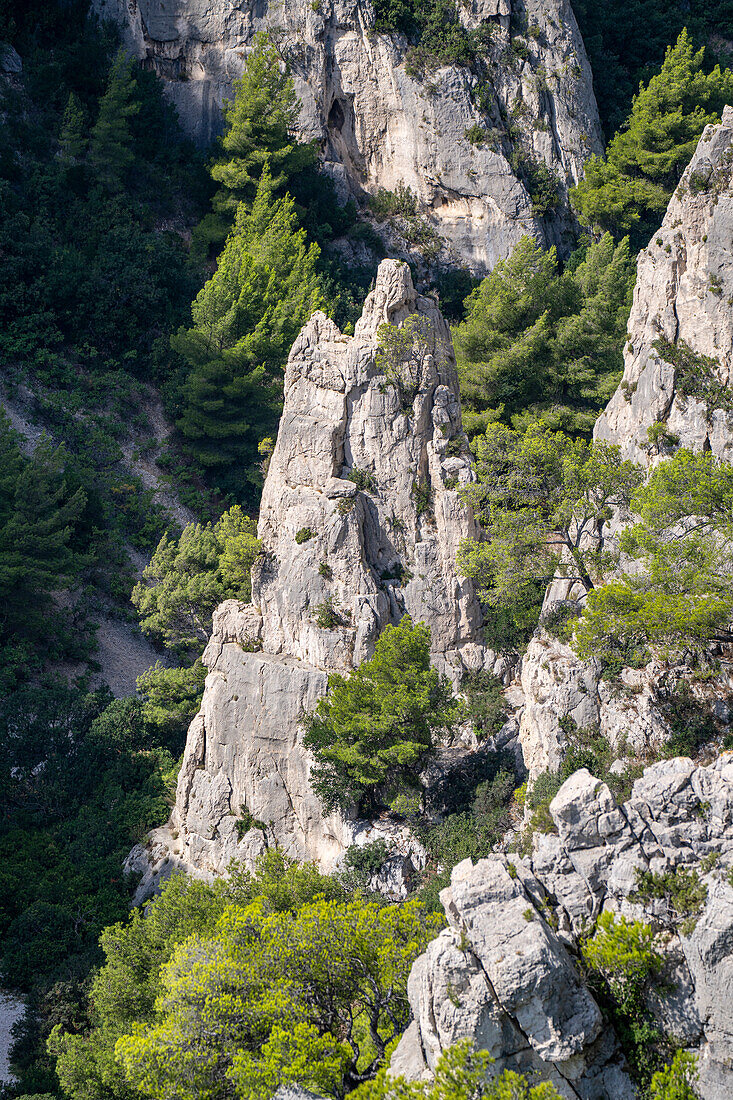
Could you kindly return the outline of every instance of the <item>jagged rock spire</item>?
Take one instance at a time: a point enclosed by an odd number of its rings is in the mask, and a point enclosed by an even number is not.
[[[258,530],[265,551],[253,571],[251,605],[230,601],[219,607],[204,661],[209,670],[201,711],[191,724],[170,825],[153,836],[152,862],[158,871],[176,863],[204,873],[222,873],[232,857],[251,861],[269,839],[293,857],[315,859],[329,867],[360,828],[336,815],[325,819],[308,783],[311,761],[301,744],[300,717],[326,692],[328,671],[349,669],[371,654],[380,631],[406,614],[430,626],[434,662],[457,681],[465,668],[477,669],[494,660],[481,643],[481,612],[471,582],[457,574],[455,559],[460,539],[476,534],[475,520],[455,490],[473,476],[461,420],[457,380],[449,330],[434,299],[417,295],[406,263],[384,260],[353,337],[346,336],[321,312],[315,314],[296,339],[286,368],[284,409],[265,484]],[[408,320],[417,335],[389,378],[379,348],[381,325],[398,325]],[[242,835],[245,814],[264,824]]]

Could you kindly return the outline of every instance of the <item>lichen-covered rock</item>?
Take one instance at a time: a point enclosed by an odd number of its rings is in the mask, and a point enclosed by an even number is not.
[[[441,894],[449,926],[415,963],[407,986],[415,1021],[404,1035],[390,1068],[415,1080],[430,1074],[443,1050],[465,1036],[495,1056],[495,1072],[507,1067],[552,1081],[562,1096],[589,1099],[636,1096],[615,1038],[573,962],[596,919],[606,908],[649,923],[662,934],[658,945],[666,960],[662,983],[650,993],[650,1006],[658,1023],[673,1039],[698,1053],[702,1100],[723,1100],[733,1094],[733,885],[733,755],[725,754],[715,764],[698,768],[688,759],[666,760],[647,769],[625,804],[617,805],[607,786],[584,769],[569,777],[549,807],[557,833],[535,837],[531,857],[495,856],[472,865],[468,860],[453,869],[450,888]],[[639,871],[661,874],[680,868],[698,875],[707,892],[696,910],[686,917],[673,913],[664,897],[642,901],[636,893]]]
[[[430,626],[434,664],[457,682],[465,669],[494,668],[495,658],[481,643],[482,613],[471,582],[456,573],[455,558],[460,539],[475,534],[475,520],[455,489],[473,477],[466,439],[462,431],[456,376],[449,331],[434,301],[415,294],[407,264],[384,260],[353,337],[344,336],[324,314],[316,313],[295,342],[286,369],[284,410],[263,493],[258,532],[265,551],[252,573],[252,605],[229,600],[215,612],[213,633],[202,659],[209,670],[200,714],[192,721],[178,781],[176,805],[168,826],[151,834],[147,850],[155,867],[146,872],[141,850],[132,857],[148,890],[154,874],[182,865],[202,874],[222,874],[233,857],[251,864],[266,844],[276,842],[288,857],[316,860],[331,869],[347,846],[384,838],[391,858],[378,884],[395,897],[404,896],[410,875],[425,865],[425,853],[405,829],[324,816],[310,785],[311,758],[302,745],[301,719],[326,691],[329,671],[348,670],[372,654],[380,630],[407,614]],[[398,324],[414,314],[423,319],[410,392],[389,381],[377,360],[378,331],[384,323]]]
[[[327,168],[343,198],[404,183],[413,189],[432,223],[459,261],[483,272],[509,253],[524,232],[561,243],[573,221],[567,205],[567,187],[577,181],[587,157],[603,148],[589,65],[569,0],[479,0],[459,6],[462,21],[471,29],[485,22],[494,32],[487,50],[488,78],[481,79],[467,68],[442,66],[423,79],[411,74],[405,38],[374,33],[374,9],[369,0],[293,0],[242,6],[231,0],[94,0],[99,13],[115,17],[125,26],[129,44],[164,80],[186,128],[204,142],[221,126],[220,110],[258,30],[270,30],[293,74],[302,105],[300,128],[303,140],[317,139]],[[533,213],[531,196],[511,163],[514,146],[507,135],[508,121],[522,133],[521,154],[547,166],[557,179],[562,201],[560,211],[544,225]],[[522,39],[524,49],[511,48],[511,35],[521,23],[538,31]],[[480,127],[494,135],[476,144],[465,137],[470,128]]]

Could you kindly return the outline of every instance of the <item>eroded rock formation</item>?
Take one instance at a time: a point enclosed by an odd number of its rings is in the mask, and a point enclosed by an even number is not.
[[[596,425],[594,437],[619,444],[624,455],[644,464],[657,460],[656,448],[650,445],[647,430],[654,422],[662,422],[670,434],[679,438],[680,445],[697,450],[708,449],[730,462],[733,451],[733,433],[729,411],[683,392],[695,387],[692,379],[682,383],[672,362],[665,358],[665,346],[685,345],[696,355],[711,360],[707,367],[726,387],[733,381],[733,267],[731,260],[731,237],[733,233],[733,107],[725,107],[721,125],[707,127],[675,193],[660,228],[640,255],[633,307],[629,320],[624,376],[619,387]]]
[[[454,868],[450,887],[441,895],[449,925],[414,964],[408,988],[414,1019],[396,1051],[390,1069],[417,1080],[433,1069],[443,1049],[468,1036],[496,1058],[496,1073],[507,1067],[552,1081],[563,1097],[586,1100],[625,1099],[636,1095],[615,1037],[582,979],[576,961],[582,937],[605,909],[647,922],[660,932],[658,946],[666,962],[649,1006],[660,1027],[679,1045],[697,1051],[702,1100],[726,1100],[733,1092],[733,1003],[729,994],[733,967],[733,887],[728,879],[733,860],[733,756],[726,754],[709,767],[697,767],[688,759],[667,760],[646,770],[628,801],[618,806],[607,787],[583,769],[568,778],[549,807],[558,834],[537,836],[531,857],[493,856],[474,865],[468,860]],[[642,902],[635,894],[638,872],[667,873],[679,868],[697,873],[707,892],[697,911],[676,915],[664,895]]]
[[[378,835],[373,827],[335,815],[325,819],[309,784],[311,760],[302,747],[300,718],[326,691],[329,671],[347,670],[371,654],[380,629],[407,614],[431,628],[434,663],[457,682],[463,670],[500,666],[481,644],[481,611],[471,583],[457,574],[454,560],[460,539],[475,534],[474,518],[455,490],[473,476],[463,431],[450,335],[434,300],[416,295],[406,263],[384,260],[353,337],[343,335],[326,316],[317,312],[294,343],[286,371],[284,412],[266,480],[258,529],[265,551],[253,571],[251,605],[228,601],[216,611],[213,634],[203,658],[209,671],[201,711],[190,727],[171,823],[151,836],[146,854],[139,848],[132,859],[149,877],[177,864],[204,873],[223,873],[232,857],[251,862],[269,841],[276,841],[288,855],[330,866],[348,844]],[[409,317],[417,318],[419,331],[400,378],[390,381],[377,357],[380,325],[402,323]],[[402,829],[390,827],[390,847],[420,861],[420,849]]]
[[[618,444],[624,456],[648,466],[673,453],[672,445],[650,443],[648,429],[659,422],[676,445],[697,450],[707,449],[730,462],[733,457],[733,424],[731,406],[724,394],[718,404],[693,395],[716,381],[728,387],[733,377],[733,267],[730,250],[733,233],[733,108],[726,107],[721,124],[707,127],[666,213],[662,226],[639,256],[637,279],[628,329],[623,380],[596,425],[594,438]],[[521,679],[525,701],[520,723],[521,746],[531,775],[559,764],[566,738],[559,722],[568,714],[581,726],[596,726],[615,748],[625,740],[635,749],[654,749],[670,735],[658,698],[665,695],[668,681],[685,677],[685,669],[670,673],[651,666],[644,670],[623,670],[620,689],[602,682],[597,662],[580,662],[568,646],[541,633],[530,642],[522,664]],[[547,593],[546,605],[567,595],[567,582],[555,582]],[[692,353],[689,368],[678,371],[672,362],[677,352]],[[728,721],[728,705],[721,704],[721,718]],[[721,684],[721,694],[729,694],[729,685]]]
[[[572,221],[566,201],[568,184],[576,183],[586,158],[603,150],[589,64],[569,0],[481,0],[459,5],[460,18],[470,30],[482,25],[492,32],[483,77],[463,67],[443,66],[419,78],[408,63],[409,46],[404,37],[375,34],[375,12],[369,0],[287,0],[283,3],[242,4],[229,0],[96,0],[97,11],[121,21],[132,49],[162,77],[187,129],[205,142],[221,127],[221,104],[229,95],[257,30],[271,30],[294,77],[302,104],[301,137],[319,141],[324,163],[344,196],[408,185],[457,260],[483,272],[507,255],[525,232],[561,244]],[[527,173],[518,169],[519,161],[546,165],[557,180],[562,201],[558,212],[543,223],[534,214]],[[477,126],[485,132],[485,140],[468,141],[466,134]]]

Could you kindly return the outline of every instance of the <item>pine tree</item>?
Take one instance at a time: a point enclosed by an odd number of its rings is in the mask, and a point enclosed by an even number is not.
[[[0,635],[30,636],[48,620],[48,607],[43,605],[51,600],[51,593],[70,579],[74,568],[74,557],[69,547],[73,526],[86,503],[82,490],[69,494],[63,475],[63,451],[54,450],[44,441],[39,444],[32,459],[25,459],[19,450],[17,438],[4,414],[0,414]]]
[[[235,97],[227,106],[225,113],[227,130],[222,140],[222,153],[212,168],[212,177],[223,185],[214,200],[216,212],[232,215],[240,201],[251,202],[255,196],[259,179],[267,163],[272,176],[274,190],[281,190],[294,174],[314,164],[316,160],[315,143],[298,144],[292,136],[298,119],[300,104],[294,89],[293,81],[287,70],[281,71],[277,49],[265,33],[255,36],[253,51],[248,56],[242,76],[235,86]]]
[[[585,166],[585,177],[570,195],[582,223],[600,231],[609,230],[618,235],[629,233],[638,247],[642,246],[657,226],[681,175],[691,158],[705,126],[719,121],[723,106],[733,100],[733,72],[716,66],[708,75],[703,71],[704,49],[695,51],[687,31],[683,30],[674,47],[668,48],[661,70],[635,97],[627,126],[615,135],[608,147],[605,161],[594,157]]]
[[[62,121],[62,125],[59,137],[59,142],[63,156],[69,160],[77,160],[83,156],[89,143],[89,138],[86,114],[77,96],[72,90],[69,96]]]
[[[99,115],[91,133],[89,158],[97,179],[107,190],[116,191],[121,189],[124,173],[135,162],[129,120],[141,109],[136,97],[137,90],[134,74],[134,61],[121,49],[115,58],[111,68],[107,89],[100,102]]]
[[[193,329],[181,330],[171,342],[192,369],[183,390],[184,408],[177,425],[189,442],[190,453],[207,469],[216,469],[217,484],[238,492],[246,491],[247,483],[260,479],[257,444],[276,429],[282,372],[291,346],[301,327],[324,301],[316,266],[319,254],[317,245],[307,245],[305,231],[298,230],[293,201],[288,195],[276,200],[273,195],[275,185],[266,161],[250,213],[241,203],[216,271],[192,305]]]

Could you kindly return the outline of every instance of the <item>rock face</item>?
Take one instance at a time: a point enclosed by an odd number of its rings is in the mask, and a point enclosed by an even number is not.
[[[454,868],[450,887],[441,895],[449,925],[415,963],[408,986],[414,1021],[395,1052],[390,1070],[418,1080],[432,1070],[443,1050],[465,1036],[494,1055],[496,1073],[507,1067],[552,1081],[563,1097],[595,1100],[636,1095],[612,1032],[574,964],[582,938],[605,909],[650,923],[661,933],[658,945],[666,960],[661,984],[650,1006],[662,1028],[677,1044],[697,1051],[702,1100],[723,1100],[733,1094],[733,1002],[729,994],[733,967],[733,889],[727,877],[733,862],[733,756],[726,754],[712,766],[696,768],[688,758],[665,761],[646,770],[626,804],[617,805],[607,787],[583,769],[568,779],[549,807],[558,834],[540,837],[530,858],[498,856]],[[708,895],[688,922],[677,920],[664,897],[642,903],[634,896],[638,870],[661,874],[680,868],[698,873]]]
[[[378,838],[379,828],[324,815],[309,785],[311,761],[301,744],[301,716],[326,692],[328,672],[348,670],[371,654],[380,629],[407,614],[430,625],[434,664],[457,681],[463,670],[493,667],[493,656],[480,644],[481,612],[471,583],[455,573],[455,556],[460,539],[475,534],[474,518],[455,490],[473,476],[463,431],[449,331],[433,300],[416,295],[406,263],[386,260],[382,264],[353,337],[345,336],[321,312],[314,315],[294,344],[286,370],[284,412],[266,480],[258,530],[265,550],[252,574],[252,605],[228,600],[215,613],[213,634],[202,659],[209,670],[201,711],[191,724],[178,784],[176,804],[169,826],[152,834],[147,853],[138,848],[131,861],[149,877],[177,864],[204,873],[222,873],[233,856],[251,863],[268,842],[275,840],[288,855],[331,867],[347,845]],[[382,323],[400,324],[408,318],[420,328],[402,382],[390,382],[378,361],[377,334]],[[421,847],[392,826],[387,837],[391,849],[421,867]]]
[[[205,143],[221,128],[221,104],[230,94],[256,31],[270,30],[292,72],[302,105],[300,136],[320,143],[323,161],[343,198],[407,184],[456,259],[482,273],[508,254],[524,232],[560,244],[572,222],[567,202],[567,187],[576,181],[588,156],[603,149],[589,65],[569,0],[481,0],[459,5],[460,17],[469,30],[481,27],[491,34],[480,76],[464,67],[445,66],[416,77],[405,38],[375,33],[375,11],[370,0],[288,0],[247,6],[230,0],[94,0],[99,14],[115,17],[125,28],[130,47],[163,78],[187,130]],[[534,215],[527,184],[534,163],[546,165],[558,182],[562,205],[543,225]],[[464,135],[479,126],[487,140],[472,143]],[[511,39],[523,25],[525,37]],[[530,169],[516,170],[519,159]]]
[[[640,462],[653,462],[656,456],[648,441],[647,430],[655,421],[663,422],[669,433],[678,437],[682,446],[709,450],[730,462],[733,452],[733,430],[727,412],[681,392],[688,387],[658,348],[659,340],[675,346],[684,343],[694,354],[716,361],[706,369],[727,387],[733,380],[733,268],[730,261],[730,243],[733,230],[733,107],[725,107],[721,125],[707,127],[667,211],[660,230],[640,254],[633,306],[629,322],[623,381],[596,425],[594,437],[619,444],[625,456]]]
[[[729,386],[733,380],[733,266],[730,261],[730,244],[733,233],[733,107],[725,108],[721,125],[707,127],[666,213],[662,226],[639,256],[637,279],[628,329],[623,380],[595,427],[594,438],[618,444],[624,456],[649,466],[672,453],[672,447],[650,445],[648,429],[657,421],[685,448],[707,449],[730,462],[733,458],[733,422],[730,411],[691,395],[697,384],[679,375],[671,361],[676,350],[687,348],[700,359],[691,369],[703,378]],[[656,699],[663,686],[654,667],[640,671],[624,670],[620,692],[601,682],[595,662],[581,663],[568,646],[540,634],[529,644],[520,673],[526,701],[520,723],[520,740],[530,775],[559,764],[565,739],[559,721],[568,714],[580,725],[597,725],[615,747],[625,738],[635,749],[656,748],[669,734]],[[567,582],[554,583],[545,603],[566,595]]]

